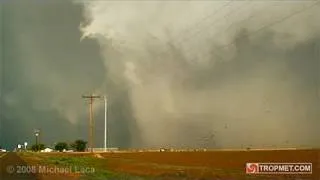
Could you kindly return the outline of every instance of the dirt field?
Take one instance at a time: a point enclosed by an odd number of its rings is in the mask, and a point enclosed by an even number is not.
[[[153,152],[131,153],[105,153],[101,155],[109,160],[108,168],[118,171],[128,172],[137,174],[162,175],[169,172],[182,173],[189,177],[208,178],[232,178],[249,177],[245,175],[245,163],[252,162],[308,162],[313,163],[313,170],[314,174],[311,179],[320,179],[319,176],[320,169],[319,165],[320,159],[320,150],[274,150],[272,151],[222,151],[200,152]],[[310,180],[311,176],[303,176]],[[281,176],[285,178],[289,176]],[[273,179],[276,177],[272,175]]]
[[[98,159],[97,163],[97,168],[105,169],[109,171],[145,177],[156,177],[156,179],[211,179],[230,180],[251,179],[290,180],[288,179],[311,180],[320,180],[319,171],[320,173],[320,150],[274,150],[270,151],[263,150],[265,151],[218,151],[196,152],[144,152],[116,153],[102,153],[91,155],[87,153],[49,153],[40,155],[47,158],[50,157],[85,157],[90,156]],[[261,176],[245,175],[245,162],[304,162],[313,163],[313,175],[275,175]]]

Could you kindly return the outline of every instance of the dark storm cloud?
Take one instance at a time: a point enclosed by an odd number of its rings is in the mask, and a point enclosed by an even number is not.
[[[81,97],[81,95],[95,91],[104,82],[105,76],[105,71],[103,67],[98,45],[95,40],[85,40],[80,42],[81,34],[79,30],[79,25],[83,20],[81,6],[73,4],[69,1],[64,1],[41,3],[34,1],[14,1],[10,3],[2,4],[2,28],[3,40],[1,44],[3,48],[3,55],[1,60],[5,63],[5,81],[3,87],[5,95],[1,98],[3,106],[1,117],[2,122],[1,135],[1,139],[6,146],[10,146],[27,141],[33,144],[33,129],[40,128],[43,133],[43,142],[50,144],[56,141],[71,141],[77,138],[87,138],[87,105]],[[99,137],[96,142],[101,146],[103,140]],[[121,133],[123,137],[119,138],[124,140],[129,138]],[[103,129],[97,132],[103,134]],[[127,125],[121,123],[119,127]],[[101,126],[97,118],[98,125]],[[122,144],[128,144],[123,141]]]

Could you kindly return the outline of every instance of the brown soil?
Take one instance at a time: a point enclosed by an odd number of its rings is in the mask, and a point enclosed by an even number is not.
[[[102,168],[109,171],[126,173],[134,175],[158,177],[160,179],[182,179],[185,177],[192,179],[202,179],[239,180],[243,179],[276,180],[291,180],[295,179],[304,180],[320,180],[320,150],[263,150],[258,151],[218,151],[196,152],[116,152],[89,154],[91,153],[45,153],[40,156],[47,157],[57,156],[61,157],[65,156],[78,157],[89,156],[98,158],[100,163],[98,168]],[[249,162],[302,162],[313,163],[313,175],[275,175],[261,176],[245,175],[245,163]]]
[[[218,177],[233,178],[249,177],[245,175],[245,163],[252,162],[306,162],[313,163],[313,175],[299,175],[300,178],[304,177],[308,179],[315,179],[320,180],[319,175],[320,169],[319,165],[320,159],[320,150],[278,150],[268,151],[220,151],[198,152],[146,152],[124,153],[106,153],[100,154],[108,160],[106,168],[116,171],[125,172],[134,174],[159,176],[163,175],[174,174],[181,176],[185,176],[197,178],[216,178]],[[293,177],[297,177],[297,175],[292,176],[281,176],[282,179],[288,179]],[[269,176],[271,179],[280,178],[280,175]]]

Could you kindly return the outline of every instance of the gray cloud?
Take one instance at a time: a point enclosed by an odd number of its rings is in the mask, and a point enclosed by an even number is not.
[[[86,137],[86,128],[87,120],[86,103],[81,99],[81,95],[89,92],[95,89],[104,81],[104,70],[101,66],[101,60],[99,51],[99,47],[94,40],[87,40],[80,42],[81,33],[78,29],[79,24],[82,20],[81,16],[82,10],[80,6],[76,6],[70,2],[45,3],[16,1],[11,3],[2,4],[3,17],[2,28],[4,53],[5,71],[4,96],[2,100],[4,111],[2,118],[1,140],[8,145],[13,145],[27,140],[33,143],[33,128],[41,128],[43,132],[43,141],[49,144],[61,140],[72,140],[76,138],[82,138]]]

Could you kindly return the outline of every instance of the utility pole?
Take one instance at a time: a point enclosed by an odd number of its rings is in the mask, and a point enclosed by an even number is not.
[[[107,98],[108,97],[104,96],[104,100],[105,114],[105,122],[104,137],[104,150],[106,153],[107,147],[108,142],[107,144],[108,141],[107,140],[108,137],[107,134],[107,127],[108,129],[107,124]]]
[[[36,142],[36,150],[39,151],[40,150],[39,143],[40,145],[39,141],[40,137],[39,138],[40,134],[40,130],[39,129],[35,129],[34,134],[35,132]]]
[[[94,128],[93,111],[93,103],[94,99],[97,99],[102,97],[100,96],[88,95],[90,96],[82,96],[82,98],[89,99],[89,139],[88,137],[89,144],[89,148],[91,152],[93,152],[94,140]]]

